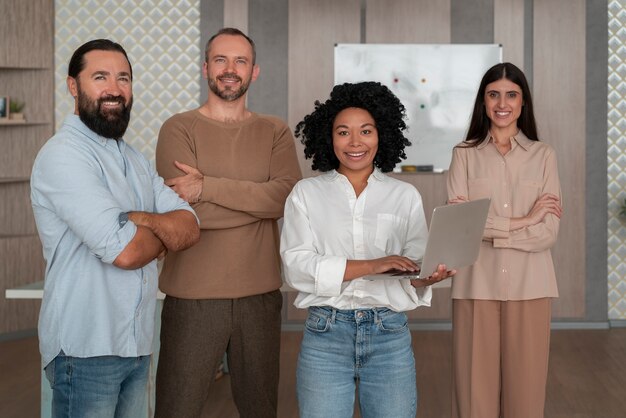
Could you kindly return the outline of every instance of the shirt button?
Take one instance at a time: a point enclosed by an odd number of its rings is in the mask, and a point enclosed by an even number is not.
[[[505,203],[504,206],[506,208],[508,208],[508,203]]]
[[[506,269],[502,269],[502,272],[505,273],[508,271]]]

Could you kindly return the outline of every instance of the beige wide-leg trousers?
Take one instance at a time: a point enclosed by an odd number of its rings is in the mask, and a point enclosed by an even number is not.
[[[452,418],[543,418],[547,377],[550,335],[551,297],[524,301],[502,301],[453,299],[453,373]]]

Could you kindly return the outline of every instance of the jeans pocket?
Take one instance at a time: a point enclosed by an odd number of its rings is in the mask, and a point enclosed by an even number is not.
[[[51,390],[54,386],[55,382],[55,368],[56,358],[55,358],[45,367],[44,368],[45,376],[49,382]]]
[[[305,325],[306,330],[317,333],[321,333],[325,332],[329,330],[331,321],[329,317],[309,312]]]
[[[379,316],[378,321],[378,327],[380,331],[387,333],[399,333],[408,330],[408,322],[406,314],[403,312],[397,312],[389,311],[388,313]]]

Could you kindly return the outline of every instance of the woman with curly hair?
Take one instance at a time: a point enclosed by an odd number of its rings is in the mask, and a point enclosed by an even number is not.
[[[281,243],[281,252],[287,284],[299,291],[294,306],[309,309],[297,369],[297,393],[301,417],[352,417],[357,385],[361,417],[415,418],[417,401],[415,364],[405,311],[430,304],[430,285],[455,274],[442,265],[427,279],[409,281],[404,279],[368,280],[362,277],[392,269],[416,272],[419,268],[415,261],[422,258],[428,234],[420,195],[413,186],[384,175],[405,157],[404,148],[411,144],[405,137],[404,106],[388,88],[377,82],[336,85],[325,103],[316,102],[314,111],[298,124],[295,133],[305,146],[305,156],[312,159],[312,167],[324,174],[298,182],[286,201]]]

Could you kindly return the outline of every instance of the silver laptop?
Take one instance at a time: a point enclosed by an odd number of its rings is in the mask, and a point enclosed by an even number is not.
[[[411,272],[393,270],[379,274],[364,276],[366,280],[389,279],[418,279],[423,271],[423,278],[430,276],[435,270],[439,264],[445,264],[448,269],[457,269],[468,266],[474,263],[478,256],[490,204],[490,199],[481,199],[472,201],[438,207],[434,209],[431,220],[429,234],[420,272]]]

